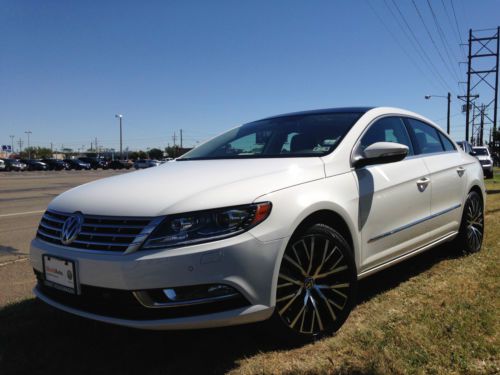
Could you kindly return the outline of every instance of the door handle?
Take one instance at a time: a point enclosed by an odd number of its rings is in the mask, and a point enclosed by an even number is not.
[[[427,187],[430,182],[430,179],[426,177],[420,179],[416,181],[418,189],[421,192],[423,192]]]
[[[459,176],[460,177],[462,177],[463,176],[465,172],[465,168],[461,167],[459,167],[457,168],[457,172]]]

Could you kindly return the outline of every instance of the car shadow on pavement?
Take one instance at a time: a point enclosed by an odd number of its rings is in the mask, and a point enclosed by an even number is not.
[[[0,245],[0,263],[2,263],[1,258],[2,260],[2,256],[11,255],[26,255],[19,250],[13,247]]]
[[[33,298],[0,309],[0,373],[4,375],[15,373],[69,373],[73,374],[102,373],[180,374],[221,373],[238,366],[238,361],[261,352],[291,349],[291,345],[274,337],[268,323],[251,324],[242,326],[190,331],[143,331],[108,325],[84,319],[58,311]],[[443,260],[460,256],[447,245],[436,248],[361,281],[358,302],[365,302],[379,294],[396,287],[401,283],[433,266]]]

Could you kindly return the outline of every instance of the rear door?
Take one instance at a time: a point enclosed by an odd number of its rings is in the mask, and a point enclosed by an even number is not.
[[[420,221],[430,216],[430,210],[431,192],[427,184],[430,178],[427,168],[422,158],[415,157],[412,144],[404,122],[400,117],[389,116],[376,120],[367,130],[356,147],[363,149],[376,142],[395,142],[407,145],[410,151],[406,159],[393,163],[372,165],[356,169],[354,173],[358,183],[359,195],[358,226],[361,233],[363,246],[361,268],[364,271],[401,255],[428,241],[425,224]]]
[[[428,223],[430,232],[434,239],[447,235],[459,229],[461,214],[461,207],[464,195],[466,175],[466,168],[462,165],[463,159],[455,146],[444,133],[435,127],[419,120],[409,118],[405,120],[409,126],[410,133],[414,140],[416,151],[422,158],[430,172],[431,208],[431,217]]]

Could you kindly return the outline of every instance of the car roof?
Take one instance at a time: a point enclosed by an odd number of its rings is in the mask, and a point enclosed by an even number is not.
[[[345,113],[356,113],[363,114],[376,107],[340,107],[338,108],[331,108],[323,109],[309,110],[282,114],[264,118],[258,121],[266,120],[284,117],[293,116],[299,116],[317,114],[322,114]]]

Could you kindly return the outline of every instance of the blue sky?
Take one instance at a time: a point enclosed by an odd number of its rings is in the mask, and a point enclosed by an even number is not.
[[[1,0],[0,7],[0,144],[9,144],[11,134],[26,141],[25,130],[32,130],[31,144],[41,146],[90,147],[90,141],[97,137],[103,146],[117,148],[119,143],[116,113],[124,114],[124,148],[166,147],[175,131],[184,130],[184,143],[189,146],[236,125],[270,115],[308,109],[360,105],[392,105],[416,111],[446,127],[446,100],[437,98],[425,101],[424,95],[453,93],[452,118],[453,138],[463,139],[464,121],[456,95],[465,93],[464,85],[460,91],[455,78],[465,81],[465,66],[457,66],[463,56],[457,44],[458,37],[451,6],[453,2],[462,39],[466,41],[469,28],[478,29],[496,27],[500,24],[500,0],[429,0],[450,48],[448,52],[439,48],[448,65],[442,62],[423,26],[411,0],[397,0],[396,3],[439,73],[433,73],[399,26],[404,20],[391,16],[398,13],[392,0],[334,1],[218,1],[50,1]],[[438,47],[443,45],[426,0],[414,0]]]

